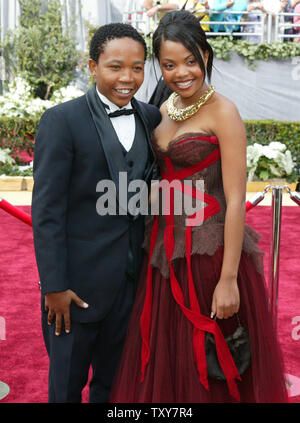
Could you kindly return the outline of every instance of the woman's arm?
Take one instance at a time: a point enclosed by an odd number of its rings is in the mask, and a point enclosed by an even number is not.
[[[224,11],[228,8],[229,8],[234,5],[234,1],[226,1],[228,0],[220,2],[217,4],[215,1],[213,4],[213,8],[212,6],[213,11]]]
[[[158,11],[167,11],[174,10],[178,9],[178,5],[175,3],[169,3],[161,5],[156,5],[147,11],[147,16],[151,17],[155,15]]]
[[[238,311],[239,307],[239,293],[237,283],[237,278],[244,236],[245,214],[246,187],[247,179],[246,156],[246,133],[244,125],[236,107],[233,103],[224,98],[217,107],[216,116],[215,133],[219,140],[221,156],[222,175],[224,192],[226,200],[226,211],[224,229],[224,251],[222,268],[219,282],[215,290],[212,307],[212,311],[219,318],[228,318]]]

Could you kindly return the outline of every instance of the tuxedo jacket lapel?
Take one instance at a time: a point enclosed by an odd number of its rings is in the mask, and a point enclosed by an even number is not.
[[[96,91],[96,86],[89,89],[86,95],[88,106],[90,111],[97,131],[99,136],[99,141],[102,145],[106,160],[108,164],[110,175],[115,184],[117,195],[117,201],[119,198],[119,172],[126,172],[127,170],[126,163],[120,146],[120,142],[103,105]]]
[[[132,100],[132,106],[134,107],[138,114],[143,124],[145,132],[145,134],[149,149],[150,153],[150,164],[146,170],[145,175],[145,180],[147,181],[152,172],[154,165],[155,159],[155,155],[152,144],[150,139],[149,128],[149,124],[147,124],[147,118],[141,106],[138,101],[134,98]]]
[[[148,183],[149,178],[152,174],[155,164],[156,158],[150,138],[149,128],[149,124],[147,124],[147,117],[144,112],[140,104],[133,97],[132,101],[132,105],[136,110],[143,124],[145,132],[146,139],[149,147],[149,155],[148,166],[146,167],[145,174],[145,182]],[[145,195],[145,190],[147,189],[148,190],[152,188],[147,185],[148,184],[144,184],[141,190],[140,194],[140,198],[143,198]]]

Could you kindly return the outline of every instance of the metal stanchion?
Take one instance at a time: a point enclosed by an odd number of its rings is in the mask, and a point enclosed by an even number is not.
[[[0,402],[3,399],[9,394],[10,390],[9,386],[3,382],[0,381]]]
[[[291,192],[290,187],[287,185],[285,186],[284,187],[289,194],[290,194],[290,198],[298,205],[300,206],[300,193],[298,192]]]
[[[281,223],[283,190],[286,190],[290,194],[290,198],[298,205],[300,206],[300,193],[296,192],[291,192],[290,186],[287,185],[283,186],[272,186],[272,237],[270,249],[270,263],[269,286],[269,294],[270,292],[269,301],[270,311],[272,315],[275,329],[277,330],[277,321],[278,299],[279,277],[280,249]]]
[[[278,298],[279,276],[280,243],[281,227],[282,206],[283,186],[272,186],[272,234],[270,250],[270,262],[269,285],[269,301],[270,311],[272,315],[273,320],[275,329],[277,330],[277,320]]]

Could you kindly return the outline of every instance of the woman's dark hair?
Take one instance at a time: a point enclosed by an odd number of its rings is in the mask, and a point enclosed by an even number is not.
[[[213,52],[212,48],[208,42],[205,32],[201,27],[200,22],[192,13],[184,10],[176,11],[168,12],[161,20],[153,36],[153,52],[157,59],[159,59],[160,51],[162,42],[167,40],[181,43],[190,51],[191,51],[198,62],[204,74],[204,80],[207,74],[209,82],[211,77],[213,62]],[[203,53],[209,52],[207,66],[206,68],[202,57],[199,51],[199,47]]]
[[[100,27],[95,33],[92,38],[90,45],[90,58],[97,63],[100,55],[104,52],[104,48],[108,41],[115,39],[119,39],[127,37],[132,39],[138,42],[143,46],[145,53],[145,61],[147,56],[147,47],[143,37],[139,34],[137,30],[130,25],[121,23],[112,23]]]

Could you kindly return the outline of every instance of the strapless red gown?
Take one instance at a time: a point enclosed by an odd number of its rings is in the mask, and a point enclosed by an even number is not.
[[[288,401],[282,356],[268,308],[263,262],[263,253],[257,246],[261,236],[246,224],[238,275],[238,283],[240,294],[240,322],[248,328],[251,344],[251,366],[240,378],[224,339],[237,328],[236,317],[215,321],[209,318],[213,293],[221,272],[224,243],[224,227],[226,204],[223,188],[220,151],[217,137],[192,133],[181,136],[171,142],[166,150],[162,150],[153,139],[162,177],[170,182],[174,180],[191,180],[193,197],[197,197],[196,180],[204,180],[204,207],[202,211],[203,224],[199,225],[186,225],[187,214],[174,214],[174,201],[168,216],[161,213],[147,221],[144,247],[147,253],[142,269],[139,286],[128,330],[126,342],[111,394],[111,403],[216,403],[235,402],[276,403]],[[226,381],[211,380],[207,376],[204,336],[207,331],[213,333]]]

